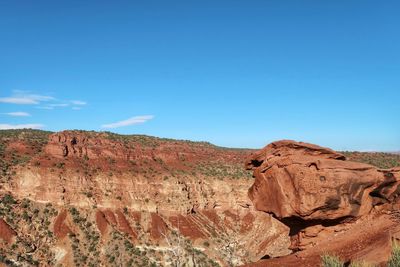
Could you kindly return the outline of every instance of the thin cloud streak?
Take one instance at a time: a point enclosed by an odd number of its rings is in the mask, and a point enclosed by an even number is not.
[[[57,104],[50,104],[47,106],[52,107],[66,107],[70,105],[66,103],[59,103]]]
[[[39,106],[35,108],[37,108],[37,109],[52,110],[55,108],[51,106]]]
[[[16,104],[21,105],[37,105],[35,108],[48,110],[52,110],[56,108],[69,107],[69,106],[83,108],[82,107],[88,104],[86,101],[78,100],[67,100],[57,99],[51,96],[44,95],[34,94],[29,93],[28,91],[14,90],[10,96],[0,97],[0,103]],[[76,111],[79,108],[74,108]]]
[[[41,129],[45,126],[42,124],[0,124],[0,130],[17,129]]]
[[[131,125],[144,123],[154,118],[154,116],[152,115],[144,115],[142,116],[137,116],[129,118],[129,119],[113,123],[101,125],[103,126],[100,127],[105,128],[117,128]]]
[[[19,97],[2,97],[1,99],[0,97],[0,101],[1,103],[18,104],[39,104],[39,102],[35,100],[27,98]]]
[[[7,113],[2,113],[10,116],[19,117],[28,117],[32,115],[26,112],[9,112]]]
[[[33,94],[29,94],[23,91],[13,91],[13,95],[12,95],[8,97],[1,97],[0,100],[1,103],[15,104],[24,105],[34,105],[39,104],[42,102],[55,100],[55,98],[50,96]]]

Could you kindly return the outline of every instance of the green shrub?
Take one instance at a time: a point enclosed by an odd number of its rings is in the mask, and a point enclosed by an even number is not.
[[[23,211],[22,217],[25,221],[29,221],[30,218],[27,212],[25,211]]]
[[[327,254],[325,254],[321,256],[322,264],[323,267],[344,267],[344,263],[336,256]]]
[[[390,258],[387,266],[390,267],[399,267],[400,265],[400,245],[394,242],[392,250],[392,254]]]
[[[60,163],[56,163],[55,166],[56,167],[60,169],[64,169],[65,165],[65,163],[63,162],[58,162]]]
[[[5,204],[6,205],[12,204],[16,204],[16,202],[14,198],[10,194],[6,194],[2,199],[1,202]]]

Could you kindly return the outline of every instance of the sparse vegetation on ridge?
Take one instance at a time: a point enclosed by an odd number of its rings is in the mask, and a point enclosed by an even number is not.
[[[381,152],[352,152],[344,151],[346,152],[342,152],[347,158],[349,160],[365,163],[378,167],[378,168],[387,169],[395,167],[400,167],[400,154],[387,153]]]
[[[120,174],[125,169],[135,175],[142,175],[147,178],[168,177],[176,174],[182,176],[198,176],[213,177],[219,179],[232,179],[251,178],[251,172],[244,169],[242,163],[244,159],[250,152],[249,150],[235,149],[218,147],[207,142],[196,142],[185,140],[178,140],[141,135],[123,135],[107,132],[81,131],[76,130],[64,132],[72,136],[80,134],[90,139],[103,138],[114,142],[105,144],[105,149],[119,150],[119,147],[125,149],[126,153],[140,156],[133,159],[115,158],[109,155],[95,159],[95,163],[85,152],[80,160],[68,159],[60,160],[42,152],[47,143],[50,132],[25,129],[23,130],[0,130],[0,166],[4,183],[11,178],[11,170],[13,166],[27,164],[38,167],[48,167],[50,164],[52,173],[62,173],[74,166],[77,172],[89,177],[99,171],[106,171],[115,175]],[[20,142],[19,146],[23,151],[12,150],[12,153],[4,153],[12,142]],[[88,142],[87,148],[97,151],[98,147]],[[231,156],[225,158],[225,153]],[[124,169],[120,168],[125,165]]]
[[[323,267],[344,267],[345,263],[337,256],[328,254],[325,254],[321,256],[321,262]],[[400,247],[398,243],[394,242],[392,247],[392,251],[391,256],[387,264],[388,267],[399,267],[400,265]],[[350,263],[349,267],[375,267],[375,265],[362,261],[354,261]]]

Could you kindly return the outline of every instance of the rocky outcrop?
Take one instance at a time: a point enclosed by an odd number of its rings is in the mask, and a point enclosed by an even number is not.
[[[398,199],[400,192],[400,168],[384,170],[367,164],[348,161],[345,156],[330,149],[306,143],[285,140],[272,143],[250,157],[246,162],[247,169],[254,171],[255,180],[249,191],[249,196],[256,209],[269,213],[289,227],[292,243],[291,248],[295,253],[286,257],[262,261],[256,266],[291,266],[299,263],[303,266],[319,266],[321,255],[327,252],[341,256],[345,261],[360,260],[375,264],[383,264],[390,255],[392,233],[400,232],[400,226],[397,219]]]
[[[249,196],[257,209],[270,213],[280,219],[291,218],[297,218],[308,221],[315,220],[336,220],[350,217],[355,218],[368,214],[374,206],[390,202],[397,198],[400,192],[400,169],[386,170],[381,170],[367,164],[347,161],[343,155],[329,149],[306,143],[290,141],[279,141],[270,144],[262,150],[251,157],[246,163],[247,169],[253,169],[256,180],[249,191]]]

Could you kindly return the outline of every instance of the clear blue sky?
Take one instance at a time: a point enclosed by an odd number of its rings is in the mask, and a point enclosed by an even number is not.
[[[336,149],[359,150],[400,150],[400,1],[264,1],[178,1],[0,1],[0,128],[36,127],[56,131],[64,129],[107,130],[125,134],[146,134],[164,137],[209,141],[222,146],[259,148],[274,140],[291,139],[311,142]]]

